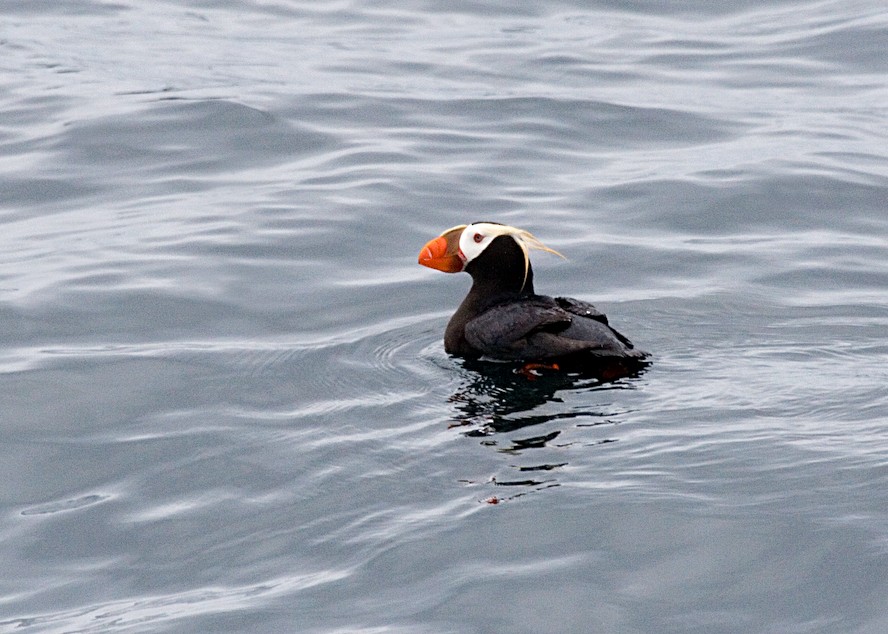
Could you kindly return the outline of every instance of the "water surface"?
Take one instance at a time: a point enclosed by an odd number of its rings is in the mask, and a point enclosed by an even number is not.
[[[0,37],[0,533],[0,632],[883,632],[888,626],[888,136],[886,132],[888,17],[881,2],[585,3],[486,3],[123,2],[6,2]],[[534,254],[537,290],[590,300],[654,359],[647,372],[611,383],[558,375],[529,380],[507,368],[465,364],[443,353],[443,329],[470,282],[416,266],[421,244],[449,226],[491,219],[527,228],[568,260]]]

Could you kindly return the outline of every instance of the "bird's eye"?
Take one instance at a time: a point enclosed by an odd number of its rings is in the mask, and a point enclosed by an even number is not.
[[[479,243],[484,239],[483,235],[479,233],[474,234],[474,242]]]

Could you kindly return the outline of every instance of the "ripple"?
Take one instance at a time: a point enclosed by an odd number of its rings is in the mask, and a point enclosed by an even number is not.
[[[30,507],[21,511],[22,516],[46,515],[82,509],[108,500],[111,496],[107,495],[91,494],[76,498],[51,502]]]
[[[61,628],[67,631],[92,632],[123,631],[134,627],[141,628],[150,625],[155,627],[169,626],[205,615],[214,615],[236,612],[246,607],[269,602],[277,597],[322,585],[333,583],[350,575],[349,570],[326,570],[312,573],[297,574],[238,587],[225,587],[211,586],[173,593],[122,599],[83,606],[78,608],[33,616],[2,620],[0,625],[18,628],[41,627]]]
[[[106,179],[111,176],[121,178],[137,172],[144,178],[148,176],[179,175],[184,170],[191,174],[225,171],[232,172],[278,162],[281,158],[312,154],[329,147],[331,137],[281,119],[270,112],[240,103],[220,99],[171,102],[154,102],[141,112],[102,117],[68,126],[55,140],[54,149],[71,165],[101,165]]]

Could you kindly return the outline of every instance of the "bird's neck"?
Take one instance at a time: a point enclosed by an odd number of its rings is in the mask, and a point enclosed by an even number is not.
[[[528,270],[527,278],[522,287],[523,273],[521,278],[505,284],[502,278],[494,278],[486,276],[473,276],[473,284],[470,290],[448,323],[445,333],[445,350],[450,353],[469,358],[477,356],[465,340],[465,326],[467,322],[486,311],[492,306],[522,297],[534,295],[533,276],[532,270]]]
[[[481,275],[473,276],[473,284],[469,293],[463,301],[475,306],[480,312],[493,305],[523,296],[529,296],[534,294],[533,271],[529,268],[525,279],[522,271],[519,275],[517,271],[512,275],[503,275],[501,271],[499,275]]]
[[[514,250],[506,256],[485,252],[476,262],[472,262],[466,269],[473,279],[473,284],[467,299],[475,296],[487,304],[482,309],[494,303],[521,296],[534,294],[534,279],[532,266],[528,261],[526,271],[523,257],[514,242],[510,240],[505,243],[505,248]]]
[[[471,275],[473,282],[471,289],[451,319],[445,331],[445,351],[465,357],[477,356],[479,352],[472,349],[465,339],[465,326],[470,320],[496,305],[523,297],[534,295],[533,270],[528,261],[526,271],[524,253],[510,236],[502,236],[497,238],[475,259],[466,266],[465,271]]]

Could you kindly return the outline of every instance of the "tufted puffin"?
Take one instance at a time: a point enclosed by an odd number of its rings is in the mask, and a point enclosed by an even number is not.
[[[529,258],[529,249],[536,249],[563,256],[545,245],[527,231],[499,223],[480,222],[449,229],[423,246],[418,258],[418,264],[449,273],[468,272],[474,280],[471,289],[447,325],[444,338],[445,352],[468,359],[481,358],[502,361],[517,361],[558,369],[592,370],[615,364],[624,369],[642,365],[647,354],[637,350],[627,338],[609,326],[606,316],[589,303],[572,298],[537,295],[534,291],[533,271]]]

